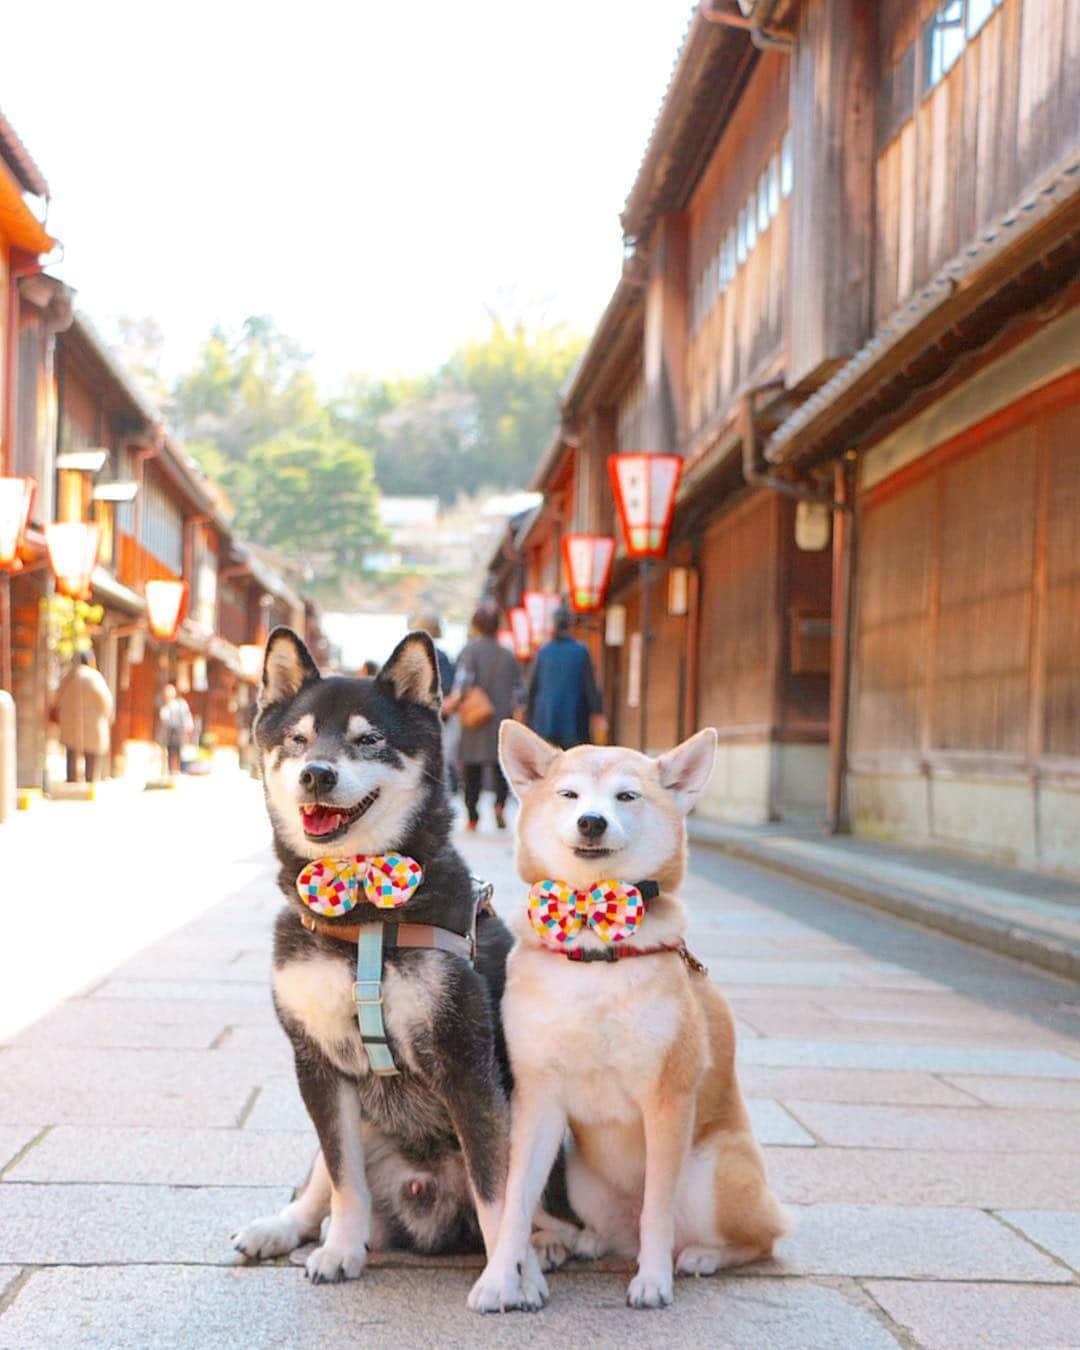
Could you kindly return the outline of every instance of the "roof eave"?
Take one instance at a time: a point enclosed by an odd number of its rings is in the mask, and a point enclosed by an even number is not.
[[[695,11],[636,177],[620,217],[627,243],[639,244],[647,238],[657,217],[671,210],[681,209],[694,189],[718,135],[741,95],[743,83],[761,55],[745,32],[711,24]],[[717,102],[708,112],[710,125],[706,142],[702,144],[699,96],[704,92]],[[686,163],[672,165],[680,148],[685,152]],[[673,183],[669,178],[673,168],[681,170]]]
[[[6,239],[10,245],[37,256],[49,253],[54,246],[55,242],[24,201],[21,186],[5,162],[0,162],[0,238]]]
[[[0,111],[0,156],[9,167],[22,188],[36,196],[46,198],[50,196],[48,185],[44,177],[11,124]]]

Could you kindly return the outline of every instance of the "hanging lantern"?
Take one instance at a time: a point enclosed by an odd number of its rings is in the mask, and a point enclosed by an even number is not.
[[[522,597],[529,624],[531,644],[535,651],[552,637],[554,629],[554,616],[561,603],[561,598],[558,593],[531,591],[524,591]]]
[[[176,639],[185,612],[188,595],[188,583],[178,580],[152,580],[145,583],[148,621],[151,633],[156,639],[171,642]]]
[[[627,552],[631,558],[662,558],[666,553],[677,489],[683,462],[681,456],[635,452],[608,456],[609,471]]]
[[[515,655],[519,661],[528,661],[532,654],[532,640],[528,611],[522,607],[516,607],[509,610],[508,615],[512,637],[513,649]]]
[[[45,526],[45,535],[50,564],[59,592],[71,598],[85,600],[90,598],[91,579],[97,558],[100,533],[99,524],[92,522],[53,522]]]
[[[562,543],[563,560],[566,568],[571,606],[576,613],[592,612],[602,608],[609,584],[615,548],[615,539],[611,536],[574,534],[563,536]]]
[[[12,572],[20,570],[22,565],[18,557],[18,553],[29,517],[36,485],[33,479],[28,477],[0,477],[0,571]]]

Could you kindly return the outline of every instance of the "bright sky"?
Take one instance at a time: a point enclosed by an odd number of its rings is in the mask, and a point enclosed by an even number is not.
[[[66,246],[59,274],[79,290],[78,302],[108,336],[116,314],[155,315],[165,331],[169,374],[191,361],[213,322],[235,328],[250,313],[269,313],[313,355],[316,371],[328,386],[350,370],[377,374],[430,369],[464,337],[485,330],[488,310],[565,320],[586,332],[597,319],[618,277],[621,253],[618,214],[632,183],[692,9],[689,0],[543,0],[523,5],[510,0],[302,0],[193,0],[182,5],[122,0],[60,0],[47,6],[9,5],[0,50],[0,104],[51,184],[50,226]]]

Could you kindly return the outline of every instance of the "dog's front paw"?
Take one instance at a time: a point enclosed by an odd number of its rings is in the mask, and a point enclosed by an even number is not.
[[[294,1250],[313,1234],[305,1232],[295,1217],[280,1213],[253,1221],[233,1235],[232,1241],[235,1250],[251,1260],[263,1260],[286,1254]]]
[[[368,1255],[366,1245],[352,1249],[335,1246],[327,1243],[313,1250],[306,1262],[306,1276],[313,1284],[334,1283],[358,1277],[367,1263]]]
[[[495,1313],[515,1310],[536,1311],[543,1307],[548,1299],[548,1287],[535,1256],[521,1263],[500,1269],[490,1264],[474,1285],[467,1300],[469,1309],[481,1313]]]
[[[626,1300],[628,1306],[638,1309],[665,1307],[673,1302],[673,1282],[671,1274],[659,1275],[639,1271],[628,1286]]]

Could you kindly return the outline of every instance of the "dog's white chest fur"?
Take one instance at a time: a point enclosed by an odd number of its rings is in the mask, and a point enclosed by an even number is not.
[[[635,1121],[640,1115],[639,1094],[655,1079],[656,1066],[672,1046],[679,1028],[680,1008],[676,999],[658,995],[643,965],[651,958],[602,966],[573,963],[560,956],[520,946],[511,955],[502,1014],[515,1072],[546,1076],[559,1091],[571,1122]]]
[[[273,986],[276,999],[285,1012],[302,1025],[306,1033],[341,1071],[353,1076],[369,1072],[368,1060],[360,1037],[353,994],[354,973],[348,963],[314,954],[310,959],[293,961],[274,971]],[[408,976],[392,968],[385,969],[383,983],[383,1007],[385,1024],[405,1065],[413,1069],[411,1047],[419,1021],[429,1022],[434,1015],[442,983],[439,953],[417,953],[410,962]]]

